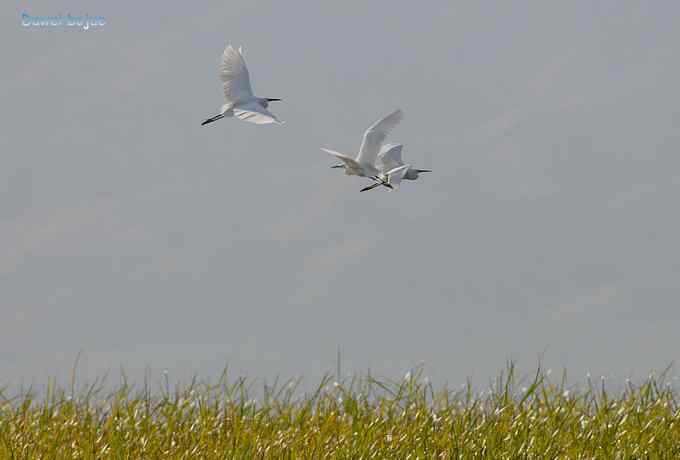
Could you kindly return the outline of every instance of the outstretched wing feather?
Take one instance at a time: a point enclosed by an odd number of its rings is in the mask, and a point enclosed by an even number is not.
[[[233,109],[234,113],[234,116],[242,120],[258,124],[271,124],[269,123],[284,124],[277,117],[266,109],[255,102],[250,103]]]
[[[364,135],[357,160],[359,163],[363,163],[373,165],[376,161],[379,150],[386,137],[389,133],[403,118],[403,113],[400,109],[393,112],[377,121],[368,128]]]
[[[378,156],[378,160],[379,166],[382,171],[387,171],[394,168],[401,166],[403,163],[401,154],[403,146],[402,144],[385,144],[381,149]]]
[[[235,49],[229,44],[224,51],[219,69],[220,77],[223,83],[224,94],[227,103],[233,105],[240,102],[245,102],[253,96],[253,91],[251,86],[249,73],[244,59],[240,51]]]

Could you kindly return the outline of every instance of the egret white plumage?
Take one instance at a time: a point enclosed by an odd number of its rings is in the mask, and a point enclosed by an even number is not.
[[[399,166],[404,165],[402,158],[402,154],[403,144],[385,144],[381,149],[378,155],[378,161],[380,165],[380,169],[384,171],[399,167]],[[432,170],[426,169],[417,169],[411,167],[403,174],[403,179],[408,180],[416,180],[421,173],[427,173],[432,172]]]
[[[242,47],[236,50],[229,44],[224,51],[219,69],[220,77],[223,83],[224,94],[226,102],[222,107],[219,114],[204,120],[200,125],[205,125],[225,117],[234,116],[242,120],[258,124],[267,124],[271,123],[284,124],[277,117],[267,110],[270,102],[282,100],[278,98],[262,98],[254,96],[250,81],[249,72],[242,54]]]
[[[362,191],[370,190],[378,186],[382,185],[386,182],[392,185],[391,190],[401,183],[401,180],[416,180],[421,173],[433,172],[428,169],[417,169],[405,164],[402,159],[402,154],[403,144],[385,144],[381,149],[378,155],[377,165],[382,172],[379,174],[377,183],[363,189]],[[400,169],[405,165],[405,169]]]
[[[403,112],[400,110],[396,110],[372,124],[365,132],[359,152],[356,158],[325,148],[320,149],[343,161],[341,163],[330,167],[333,168],[343,168],[346,175],[353,175],[373,178],[378,181],[378,176],[381,172],[375,165],[379,150],[387,135],[403,118]],[[390,187],[388,183],[383,180],[385,186]]]

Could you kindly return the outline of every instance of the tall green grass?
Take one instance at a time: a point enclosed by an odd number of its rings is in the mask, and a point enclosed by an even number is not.
[[[124,382],[108,393],[101,382],[79,390],[59,388],[51,382],[39,397],[30,390],[11,397],[7,390],[0,392],[0,459],[124,458],[135,459],[216,458],[340,458],[344,459],[371,458],[535,458],[594,459],[680,458],[680,415],[676,394],[662,374],[635,385],[629,382],[614,394],[598,381],[570,387],[564,375],[555,380],[541,370],[527,379],[518,379],[511,365],[487,389],[477,392],[469,385],[458,389],[436,388],[417,372],[398,381],[378,380],[367,374],[339,384],[325,377],[312,392],[301,394],[298,382],[292,381],[261,387],[245,379],[230,380],[226,374],[214,384],[194,382],[171,389],[167,381],[153,390],[146,385],[137,387]]]

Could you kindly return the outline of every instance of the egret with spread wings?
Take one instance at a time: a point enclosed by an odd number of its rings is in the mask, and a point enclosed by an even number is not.
[[[375,165],[380,148],[389,132],[402,120],[403,114],[401,110],[397,110],[377,121],[368,128],[364,134],[362,143],[356,158],[325,148],[321,149],[343,162],[330,168],[341,168],[345,170],[345,174],[372,178],[377,181],[381,172]],[[386,181],[382,181],[384,186],[391,187]]]
[[[258,124],[268,124],[272,123],[283,124],[277,117],[267,110],[270,102],[282,100],[277,98],[262,98],[254,96],[250,81],[250,76],[243,57],[241,47],[237,50],[228,44],[223,54],[219,70],[220,76],[223,83],[224,94],[226,102],[222,107],[219,114],[204,120],[200,125],[205,125],[225,117],[236,117],[242,120]]]

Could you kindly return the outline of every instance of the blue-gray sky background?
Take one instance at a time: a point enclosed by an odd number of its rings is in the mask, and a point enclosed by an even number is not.
[[[680,193],[680,3],[671,1],[481,2],[316,2],[244,1],[192,3],[84,2],[10,2],[1,7],[3,64],[0,72],[2,165],[0,172],[0,371],[4,384],[42,382],[49,376],[65,377],[81,349],[80,376],[90,378],[124,367],[132,378],[166,369],[176,378],[217,376],[227,362],[234,372],[260,378],[303,375],[311,381],[335,366],[336,347],[342,347],[344,369],[395,376],[420,363],[435,381],[487,380],[512,358],[529,371],[542,353],[546,367],[566,368],[573,374],[640,375],[680,358],[680,262],[678,197]],[[355,153],[367,125],[398,107],[406,116],[388,140],[404,143],[407,161],[435,172],[394,192],[357,193],[364,181],[328,169],[332,162],[319,146]],[[287,123],[283,127],[251,125],[231,119],[200,127],[223,103],[216,65],[228,42],[243,46],[257,95],[284,98],[272,110]],[[104,15],[108,24],[99,30],[22,28],[20,13],[39,15],[64,13]]]

